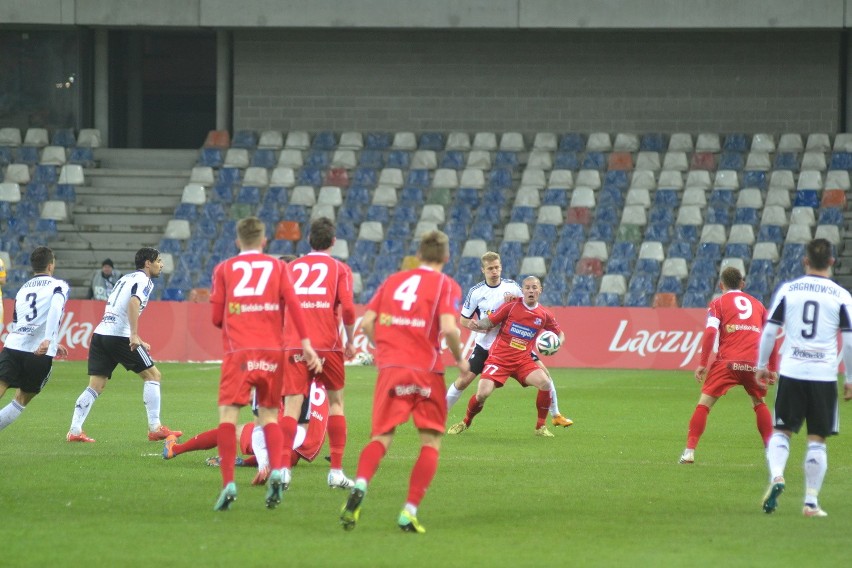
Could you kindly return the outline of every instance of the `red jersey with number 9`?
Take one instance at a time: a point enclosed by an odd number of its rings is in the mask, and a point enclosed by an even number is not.
[[[757,361],[758,347],[766,312],[765,307],[755,298],[739,290],[729,290],[709,303],[706,327],[718,329],[718,359],[729,361]]]
[[[461,288],[453,279],[445,274],[422,266],[416,269],[391,274],[378,289],[366,308],[376,313],[374,340],[376,345],[375,363],[379,369],[387,367],[401,367],[439,373],[443,373],[444,367],[441,357],[440,316],[447,314],[454,316],[459,312],[461,301]]]
[[[309,326],[308,334],[313,348],[317,351],[342,351],[344,347],[340,332],[340,324],[341,316],[346,325],[354,324],[355,316],[353,297],[351,268],[323,252],[312,252],[304,256],[292,261],[287,265],[292,277],[295,292],[299,299],[303,315]],[[302,349],[301,339],[291,320],[290,309],[285,316],[285,349]]]
[[[246,349],[281,349],[283,344],[284,308],[292,294],[289,272],[285,263],[275,258],[259,252],[248,251],[226,260],[217,265],[214,270],[210,304],[223,306],[222,330],[223,344],[226,353]]]

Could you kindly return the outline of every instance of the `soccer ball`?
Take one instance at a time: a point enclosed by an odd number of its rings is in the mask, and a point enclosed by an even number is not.
[[[551,331],[544,331],[536,338],[536,349],[543,355],[553,355],[558,351],[561,345],[558,335]]]

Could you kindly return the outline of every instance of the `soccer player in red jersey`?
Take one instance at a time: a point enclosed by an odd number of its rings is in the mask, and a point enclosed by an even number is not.
[[[542,290],[541,282],[536,276],[529,276],[522,281],[522,299],[502,305],[496,312],[471,323],[470,328],[476,331],[486,331],[498,325],[503,324],[486,360],[476,392],[470,399],[463,423],[465,428],[469,428],[474,418],[482,409],[485,402],[495,389],[503,386],[509,377],[513,377],[524,387],[533,386],[538,389],[536,405],[538,413],[535,433],[542,437],[554,437],[544,424],[551,404],[551,380],[546,371],[536,364],[530,354],[535,345],[535,339],[542,330],[548,330],[558,334],[560,342],[564,342],[564,335],[552,313],[538,303]]]
[[[329,218],[321,217],[311,223],[309,240],[313,251],[288,263],[294,282],[294,289],[305,318],[311,324],[308,333],[313,347],[323,360],[323,371],[315,378],[326,387],[329,399],[328,433],[331,461],[327,480],[330,487],[349,489],[354,483],[342,472],[342,462],[347,433],[343,402],[344,373],[344,354],[347,359],[355,355],[354,338],[355,313],[353,299],[352,273],[348,266],[329,255],[335,240],[335,225]],[[311,374],[302,357],[300,339],[288,309],[285,318],[285,350],[283,395],[285,399],[285,415],[282,425],[286,464],[290,463],[290,450],[303,401],[311,382]],[[346,334],[345,347],[340,334],[341,318]]]
[[[211,295],[212,323],[222,329],[224,351],[218,399],[220,420],[217,439],[221,464],[223,488],[214,506],[217,511],[227,510],[236,498],[236,486],[234,482],[234,465],[236,454],[236,425],[241,407],[249,403],[251,387],[255,388],[258,406],[258,422],[262,424],[270,456],[270,473],[266,501],[267,507],[274,508],[280,503],[282,491],[286,490],[288,481],[283,466],[283,440],[277,418],[282,386],[284,307],[301,338],[303,357],[311,370],[320,371],[322,365],[308,338],[300,306],[286,264],[261,252],[266,243],[264,224],[254,216],[239,220],[237,227],[237,243],[241,253],[215,266]]]
[[[680,457],[679,464],[694,464],[694,451],[705,428],[709,412],[718,399],[733,387],[741,384],[751,398],[756,418],[758,430],[765,446],[772,434],[772,417],[764,401],[767,391],[766,386],[758,384],[755,378],[755,366],[762,327],[766,318],[766,309],[758,300],[742,291],[744,280],[739,270],[733,267],[727,267],[722,272],[719,286],[723,293],[711,301],[709,305],[699,364],[694,374],[696,381],[703,384],[697,406],[689,422],[686,448]],[[707,363],[718,338],[718,356],[708,370]],[[775,356],[770,367],[775,370]]]
[[[360,454],[355,484],[340,514],[340,521],[344,530],[353,530],[360,515],[361,505],[370,481],[376,472],[393,438],[396,427],[406,422],[412,415],[421,440],[421,450],[412,470],[406,503],[398,518],[398,525],[405,532],[425,533],[417,518],[417,509],[437,470],[440,443],[445,427],[447,412],[445,396],[444,368],[441,357],[441,336],[445,340],[461,372],[468,371],[468,363],[462,356],[462,348],[456,318],[461,302],[461,290],[456,282],[441,272],[449,257],[449,241],[447,235],[439,231],[432,231],[422,234],[418,253],[420,267],[390,275],[378,289],[368,305],[361,324],[363,331],[376,346],[376,361],[378,375],[374,396],[371,440]]]

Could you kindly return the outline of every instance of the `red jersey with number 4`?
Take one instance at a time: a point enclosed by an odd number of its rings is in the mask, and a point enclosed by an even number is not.
[[[213,318],[214,324],[221,323],[224,349],[227,353],[245,349],[281,349],[283,344],[284,306],[297,303],[290,282],[290,277],[286,264],[275,258],[255,251],[241,253],[215,266],[210,300],[214,311]]]
[[[351,269],[346,265],[323,252],[312,252],[304,256],[292,261],[288,265],[293,281],[293,285],[301,307],[303,316],[308,324],[308,335],[315,351],[342,351],[344,346],[340,332],[341,317],[344,324],[354,325],[355,317]],[[291,320],[290,309],[285,314],[285,349],[302,349],[301,340]]]
[[[766,312],[765,307],[755,298],[739,290],[729,290],[709,303],[706,327],[718,330],[718,359],[729,361],[747,361],[756,362],[759,342]]]
[[[555,318],[551,312],[539,304],[534,307],[528,307],[521,299],[504,304],[494,312],[487,316],[493,324],[502,324],[496,339],[489,352],[489,357],[498,357],[503,360],[527,362],[530,358],[530,353],[535,345],[535,339],[542,329],[552,331],[558,335],[562,332]]]
[[[447,314],[454,316],[459,312],[461,301],[461,288],[450,276],[424,267],[415,269],[396,273],[389,276],[376,292],[366,308],[377,313],[375,324],[376,364],[378,368],[393,367],[403,367],[437,373],[443,373],[444,367],[441,359],[440,326],[440,316]]]

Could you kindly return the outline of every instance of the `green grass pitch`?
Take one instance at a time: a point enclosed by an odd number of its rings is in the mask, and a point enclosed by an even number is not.
[[[820,499],[828,519],[802,518],[804,435],[795,436],[787,473],[788,488],[773,516],[764,514],[759,505],[768,477],[748,398],[740,388],[721,400],[711,414],[693,466],[677,465],[699,389],[688,372],[589,370],[554,370],[562,412],[576,421],[570,429],[554,429],[555,439],[534,437],[534,393],[512,382],[491,397],[469,432],[444,438],[438,474],[419,511],[426,535],[402,534],[394,523],[405,498],[410,468],[419,446],[411,424],[403,426],[369,489],[357,529],[347,534],[336,520],[346,492],[327,488],[327,448],[313,464],[299,464],[279,509],[264,509],[265,490],[250,486],[253,469],[237,468],[238,499],[226,514],[211,511],[221,485],[218,470],[203,465],[210,452],[185,454],[168,462],[161,460],[161,444],[147,441],[140,380],[132,373],[118,372],[92,410],[85,428],[96,444],[67,444],[64,439],[76,397],[86,385],[85,363],[57,362],[50,382],[15,424],[0,433],[0,506],[4,526],[0,560],[2,566],[370,566],[837,566],[844,565],[852,507],[852,440],[847,433],[829,440],[829,469]],[[163,422],[189,436],[216,426],[217,364],[163,364]],[[349,368],[346,402],[350,439],[344,460],[346,473],[354,475],[359,452],[368,439],[374,368]],[[450,413],[450,424],[461,419],[472,386]],[[850,406],[841,405],[842,422],[848,431]]]

